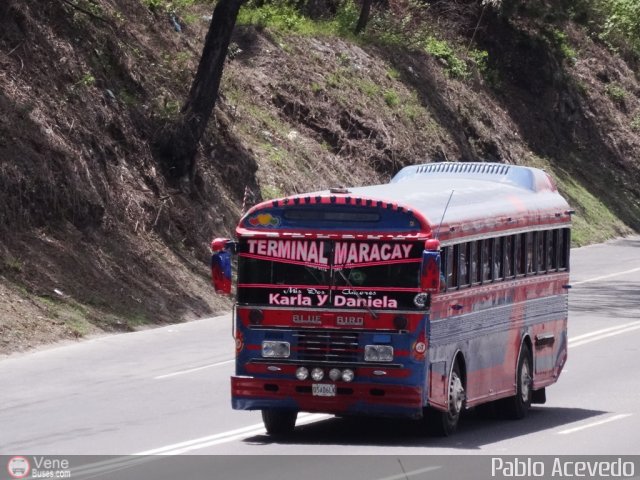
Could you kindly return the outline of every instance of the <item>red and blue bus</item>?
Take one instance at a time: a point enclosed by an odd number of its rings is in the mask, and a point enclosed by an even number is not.
[[[237,288],[233,332],[236,345],[236,373],[231,379],[232,408],[244,410],[261,410],[267,432],[274,435],[293,431],[298,411],[345,415],[395,416],[422,419],[429,431],[446,436],[454,431],[463,410],[491,402],[509,417],[523,418],[532,403],[545,403],[545,388],[557,381],[567,357],[567,326],[571,211],[549,175],[540,169],[496,163],[444,163],[406,166],[388,184],[351,188],[339,188],[262,202],[244,215],[237,226],[237,242],[219,238],[212,242],[214,283],[218,291],[230,293],[231,253],[238,256]]]

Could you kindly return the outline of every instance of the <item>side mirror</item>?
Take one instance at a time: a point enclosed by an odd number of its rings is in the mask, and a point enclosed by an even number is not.
[[[421,268],[421,273],[420,282],[422,291],[428,293],[436,293],[440,292],[441,274],[440,266],[441,262],[441,257],[439,249],[439,242],[431,240],[429,240],[423,253]]]
[[[230,241],[227,239],[217,238],[212,241],[211,246],[212,254],[211,261],[212,283],[216,292],[227,295],[231,293],[231,282],[232,278],[231,263],[231,254],[229,246]]]

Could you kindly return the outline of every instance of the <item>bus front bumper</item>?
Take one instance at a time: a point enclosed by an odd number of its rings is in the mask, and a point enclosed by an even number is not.
[[[232,407],[237,410],[252,410],[274,408],[311,412],[335,414],[352,414],[419,418],[423,416],[422,391],[419,387],[373,383],[336,383],[335,396],[319,396],[313,394],[313,382],[308,381],[263,379],[241,376],[232,376],[231,381]]]

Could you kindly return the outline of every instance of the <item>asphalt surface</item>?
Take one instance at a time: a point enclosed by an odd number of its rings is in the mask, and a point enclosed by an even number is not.
[[[301,414],[295,432],[286,439],[273,439],[264,433],[259,412],[233,411],[230,406],[229,377],[233,371],[233,344],[229,315],[133,333],[100,337],[26,354],[14,355],[0,360],[0,455],[128,455],[135,454],[256,455],[308,455],[293,461],[286,457],[292,473],[305,463],[307,470],[327,473],[326,462],[315,465],[318,455],[391,455],[389,470],[398,472],[400,457],[410,464],[413,455],[632,455],[640,453],[640,376],[636,367],[640,358],[640,236],[572,250],[569,331],[569,360],[557,384],[547,388],[547,404],[533,407],[528,417],[520,421],[491,420],[469,411],[455,435],[445,439],[425,437],[416,423],[373,419],[349,420],[323,415]],[[217,469],[232,472],[240,468],[233,457],[218,457]],[[395,478],[393,473],[386,475],[381,464],[375,478]],[[426,475],[430,466],[406,466]]]

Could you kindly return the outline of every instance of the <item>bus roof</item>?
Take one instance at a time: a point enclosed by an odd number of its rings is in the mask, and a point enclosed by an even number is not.
[[[330,190],[305,194],[264,202],[251,209],[239,223],[238,235],[249,235],[272,232],[270,237],[304,232],[308,235],[330,231],[350,234],[367,231],[370,235],[382,234],[400,238],[431,238],[437,236],[443,241],[460,237],[482,236],[490,232],[502,231],[506,234],[511,232],[571,224],[569,204],[559,193],[551,177],[541,169],[495,163],[447,162],[407,166],[396,174],[388,184]],[[318,203],[333,211],[353,212],[352,225],[333,225],[328,221],[318,224],[301,221],[305,216],[297,216],[298,223],[286,222],[287,210],[319,210]],[[376,224],[358,223],[364,212],[373,209],[383,215]],[[271,215],[278,220],[267,225],[254,219]]]

